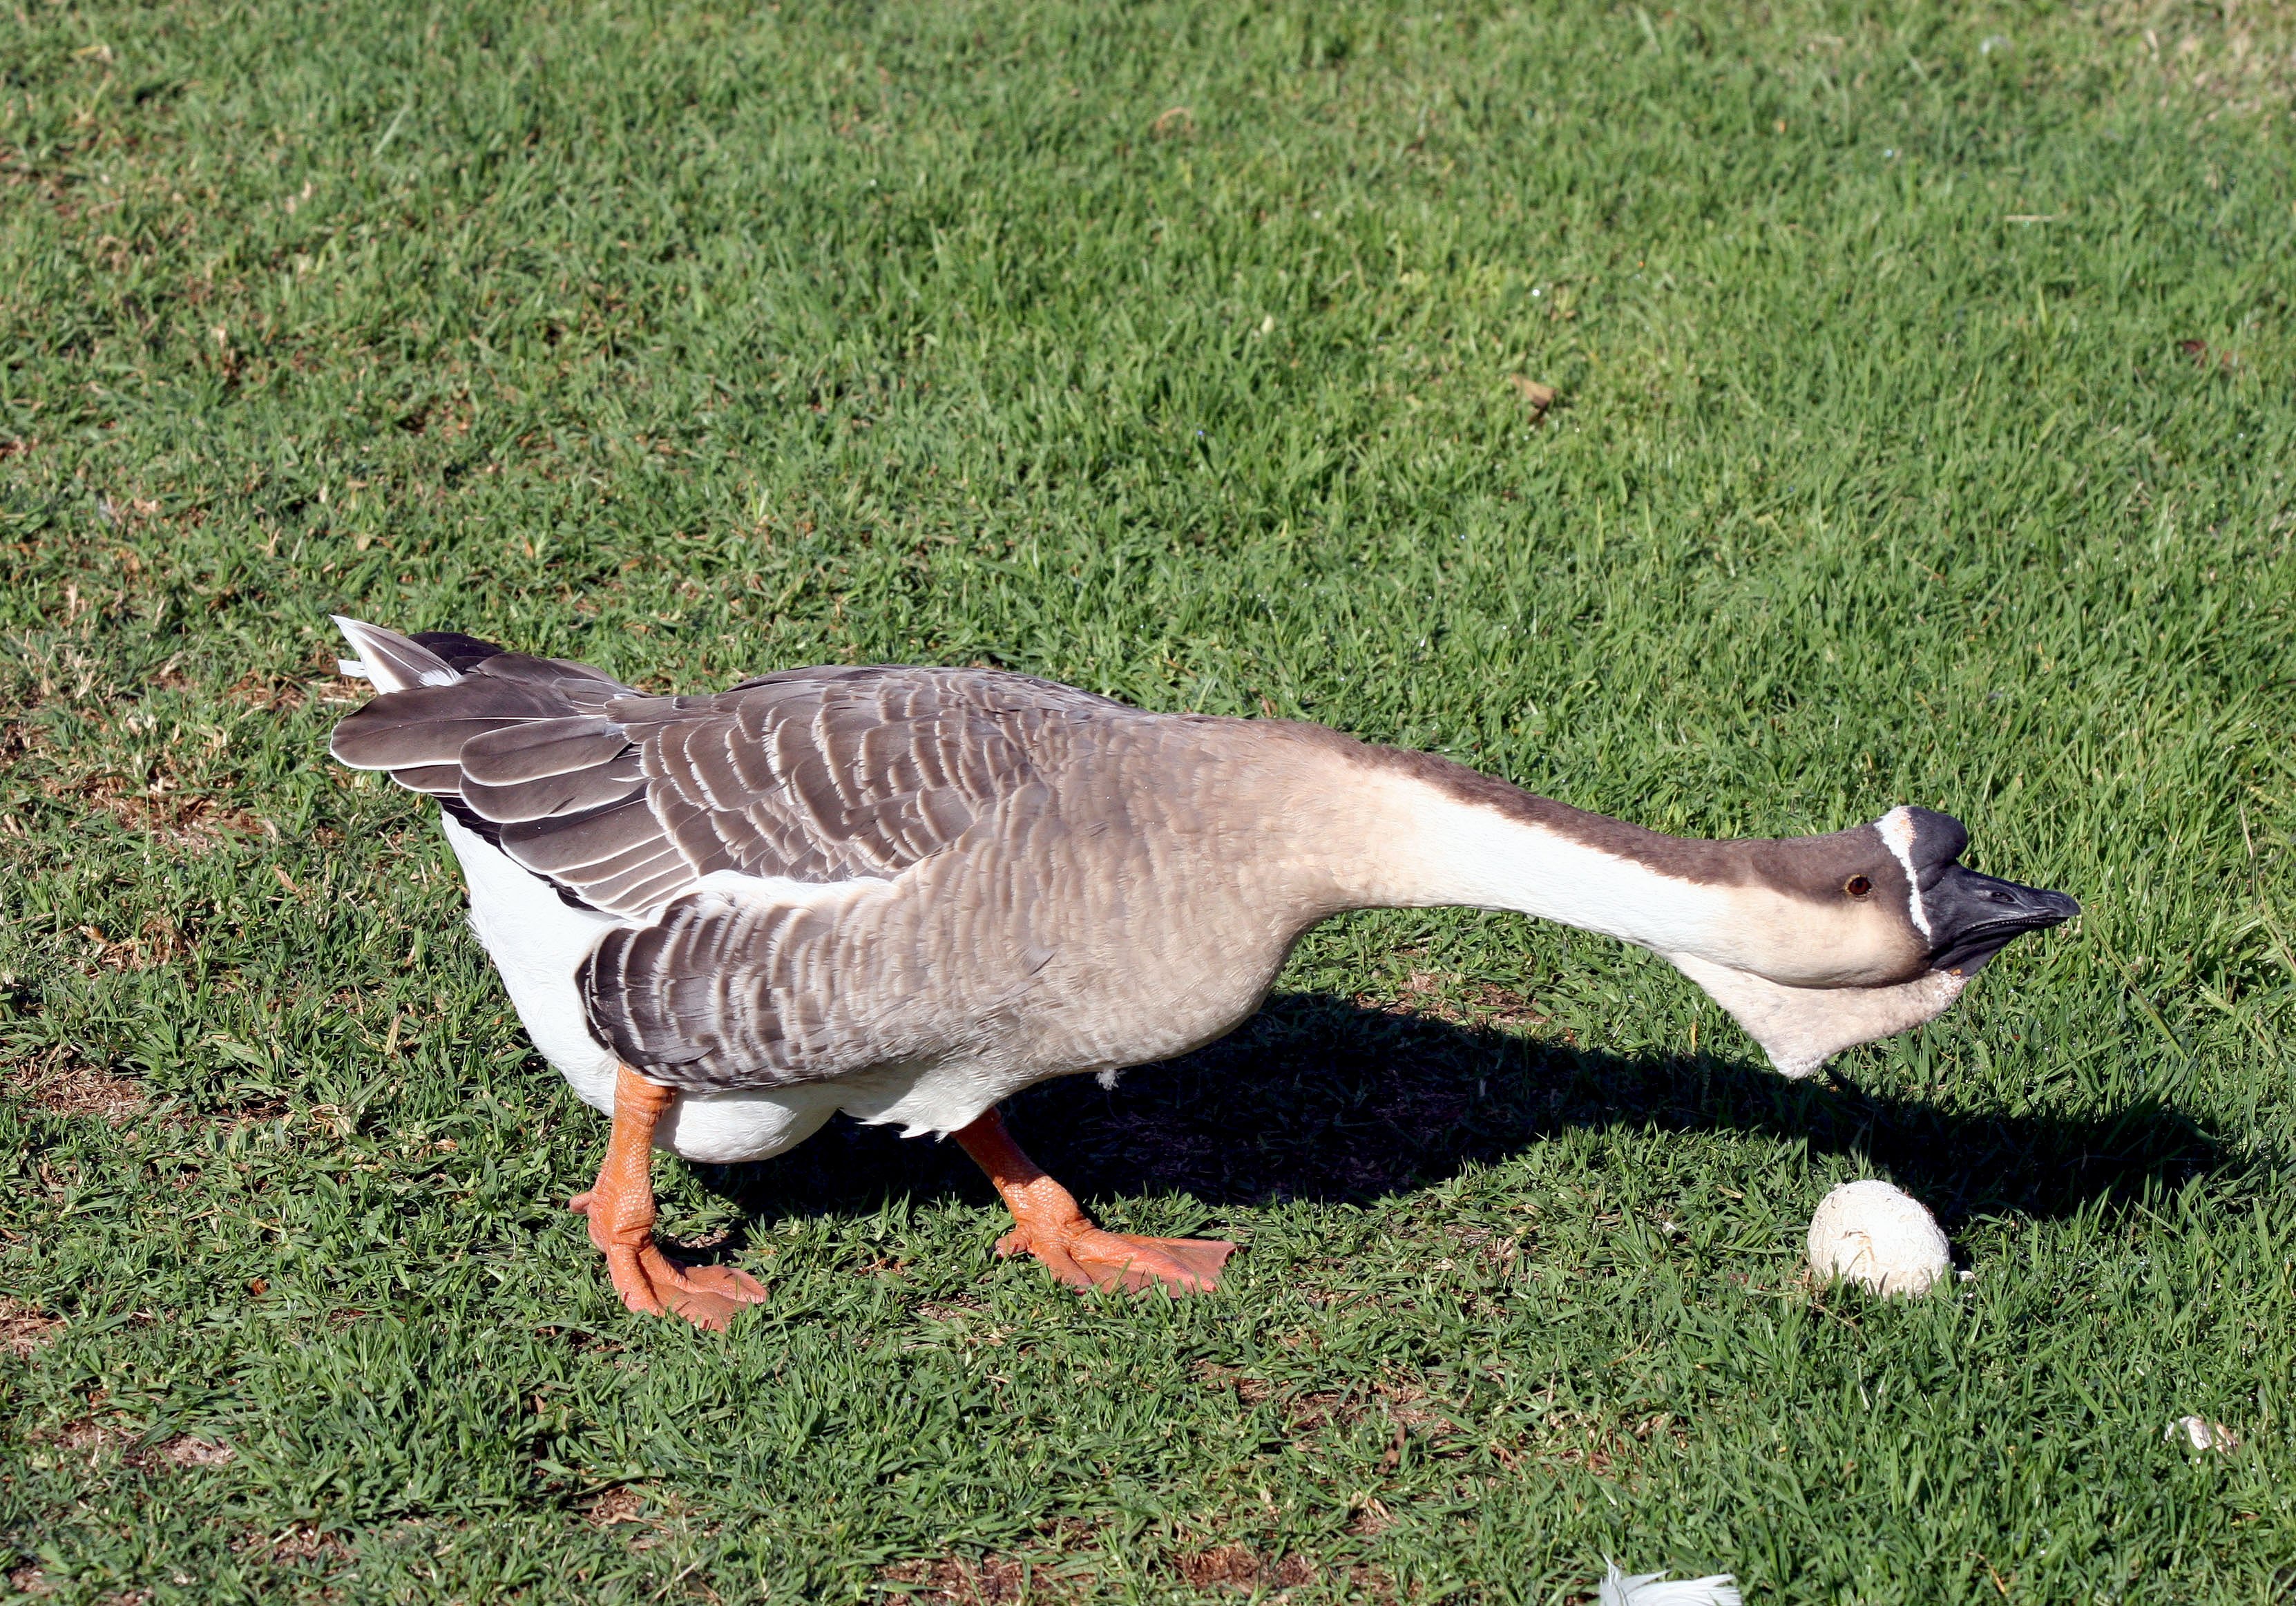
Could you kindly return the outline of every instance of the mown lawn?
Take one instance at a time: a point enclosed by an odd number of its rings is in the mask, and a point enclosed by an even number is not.
[[[1733,1573],[1769,1602],[2284,1601],[2296,1561],[2295,879],[2296,18],[2284,5],[1493,4],[512,4],[23,3],[0,37],[0,1598],[50,1602],[1007,1600],[1586,1601],[1603,1564]],[[475,632],[682,689],[814,660],[993,661],[1164,708],[1294,716],[1461,757],[1540,791],[1683,832],[1833,830],[1913,800],[1968,820],[1979,867],[2076,892],[2084,921],[2012,950],[1945,1021],[1794,1087],[1670,969],[1607,942],[1477,914],[1363,915],[1316,932],[1260,1020],[1189,1062],[1023,1098],[1020,1134],[1113,1225],[1243,1240],[1229,1285],[1204,1301],[1080,1299],[989,1252],[1004,1217],[961,1155],[847,1126],[758,1168],[660,1168],[668,1230],[750,1267],[775,1297],[723,1338],[624,1314],[565,1201],[594,1168],[604,1129],[529,1052],[471,938],[427,807],[330,766],[335,612]],[[1887,1175],[1939,1212],[1968,1278],[1896,1307],[1804,1282],[1800,1233],[1827,1186]],[[2187,1413],[2238,1436],[2225,1454],[2163,1441]]]

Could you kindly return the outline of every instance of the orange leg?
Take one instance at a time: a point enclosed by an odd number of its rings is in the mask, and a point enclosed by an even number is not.
[[[764,1301],[767,1291],[745,1273],[722,1266],[685,1267],[664,1255],[652,1239],[656,1211],[651,1176],[653,1130],[676,1095],[674,1090],[648,1081],[625,1065],[618,1073],[613,1124],[605,1157],[593,1188],[570,1200],[570,1209],[586,1215],[590,1239],[605,1255],[615,1290],[630,1310],[657,1315],[672,1310],[700,1327],[723,1331],[742,1305]]]
[[[1237,1246],[1223,1241],[1160,1239],[1111,1233],[1094,1225],[1065,1189],[1037,1167],[1014,1142],[993,1108],[953,1135],[989,1176],[1016,1220],[1016,1228],[995,1246],[1000,1258],[1027,1252],[1044,1263],[1062,1282],[1082,1289],[1119,1286],[1128,1292],[1160,1283],[1176,1292],[1210,1291],[1217,1287],[1223,1266]]]

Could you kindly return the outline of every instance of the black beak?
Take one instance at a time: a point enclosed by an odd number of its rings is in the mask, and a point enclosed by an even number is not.
[[[1966,975],[1974,973],[2018,935],[2059,925],[2080,913],[2079,905],[2070,897],[1980,874],[1950,863],[1935,881],[1923,889],[1922,901],[1931,926],[1932,968]]]

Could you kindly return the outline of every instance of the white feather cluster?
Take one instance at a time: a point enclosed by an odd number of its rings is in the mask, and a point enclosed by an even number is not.
[[[1921,1294],[1952,1273],[1948,1243],[1930,1212],[1917,1200],[1884,1181],[1868,1179],[1840,1184],[1827,1194],[1816,1210],[1808,1233],[1808,1251],[1813,1271],[1820,1277],[1842,1277],[1882,1295]]]
[[[1742,1595],[1734,1586],[1733,1574],[1714,1575],[1701,1578],[1667,1582],[1664,1572],[1634,1576],[1624,1575],[1615,1563],[1606,1562],[1607,1573],[1598,1593],[1599,1606],[1742,1606]]]

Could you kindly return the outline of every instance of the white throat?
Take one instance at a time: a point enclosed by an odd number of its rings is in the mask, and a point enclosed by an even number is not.
[[[1934,971],[1898,986],[1833,988],[1791,987],[1687,954],[1669,954],[1666,956],[1718,1003],[1764,1049],[1780,1073],[1795,1080],[1813,1074],[1838,1052],[1926,1023],[1949,1007],[1967,985],[1965,976]]]

